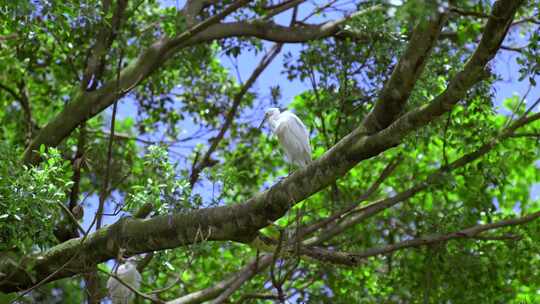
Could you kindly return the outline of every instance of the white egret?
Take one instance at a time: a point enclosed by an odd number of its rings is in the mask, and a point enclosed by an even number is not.
[[[107,288],[113,304],[126,304],[130,302],[134,297],[134,292],[114,278],[110,277],[107,282]],[[116,274],[122,281],[129,284],[136,289],[140,289],[141,276],[136,267],[136,263],[135,259],[131,258],[123,264],[118,267]]]
[[[306,127],[300,119],[293,113],[289,111],[280,112],[279,108],[270,108],[265,111],[265,116],[259,128],[267,121],[269,122],[271,130],[277,137],[280,144],[285,152],[286,158],[289,163],[304,167],[308,165],[311,161],[311,148],[309,138],[309,133]]]

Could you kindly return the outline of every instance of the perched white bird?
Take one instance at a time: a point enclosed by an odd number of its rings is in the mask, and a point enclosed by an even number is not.
[[[107,288],[113,304],[128,304],[134,297],[134,292],[114,278],[110,277],[107,282]],[[141,276],[136,267],[136,261],[133,259],[128,259],[127,262],[119,266],[117,270],[116,275],[124,282],[129,284],[136,289],[140,289]]]
[[[272,132],[277,136],[278,140],[284,151],[288,162],[302,167],[307,166],[311,161],[311,149],[308,130],[301,120],[293,113],[289,111],[280,112],[279,108],[270,108],[266,110],[264,119],[259,127],[260,128],[267,121],[269,122]]]

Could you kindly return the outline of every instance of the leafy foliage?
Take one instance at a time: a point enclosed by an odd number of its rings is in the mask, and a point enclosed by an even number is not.
[[[69,163],[63,160],[58,150],[52,149],[48,152],[42,154],[45,160],[39,167],[28,168],[20,165],[18,158],[21,151],[13,150],[9,145],[1,144],[0,149],[0,204],[2,211],[0,218],[0,251],[12,250],[24,253],[39,251],[46,249],[55,243],[53,232],[54,228],[60,217],[62,210],[59,205],[63,204],[66,198],[66,192],[72,183],[70,179]]]
[[[162,54],[166,62],[121,97],[109,159],[112,113],[108,109],[75,129],[57,148],[39,151],[44,160],[36,167],[23,166],[19,160],[28,142],[82,92],[89,94],[118,77],[118,67],[131,69],[141,52],[186,30],[190,21],[175,7],[161,1],[128,1],[124,20],[105,54],[102,74],[86,87],[81,86],[92,48],[100,42],[97,32],[113,24],[114,10],[104,12],[103,1],[0,1],[0,8],[11,16],[0,21],[0,259],[6,252],[42,254],[53,245],[61,244],[52,231],[68,218],[60,205],[70,206],[72,193],[86,211],[80,225],[91,227],[100,195],[106,194],[106,210],[125,211],[107,219],[113,222],[128,214],[134,216],[150,202],[151,215],[189,214],[200,208],[238,205],[272,186],[291,171],[275,138],[255,127],[265,106],[286,106],[304,120],[310,132],[314,159],[320,158],[360,124],[373,107],[403,52],[418,21],[430,19],[436,10],[448,8],[444,1],[363,1],[312,8],[317,18],[333,17],[345,7],[362,10],[368,3],[385,5],[383,9],[353,18],[341,26],[335,35],[287,48],[272,64],[281,66],[268,87],[262,81],[249,88],[233,114],[233,104],[257,58],[268,52],[269,44],[253,37],[234,37],[201,43]],[[490,77],[475,85],[449,114],[404,138],[399,146],[359,163],[342,178],[293,207],[287,214],[259,232],[269,237],[287,239],[299,226],[312,224],[356,203],[363,206],[425,184],[425,189],[376,214],[361,221],[319,245],[343,252],[360,252],[421,237],[442,234],[536,212],[540,206],[538,188],[540,177],[539,121],[531,122],[503,140],[496,139],[509,123],[529,111],[523,94],[498,101],[494,87],[501,84],[499,70],[492,66]],[[524,225],[501,228],[485,234],[488,239],[469,238],[401,250],[365,259],[360,265],[348,267],[284,252],[274,263],[292,270],[282,287],[288,301],[299,303],[420,303],[518,303],[539,301],[540,271],[540,224],[538,220]],[[142,292],[161,290],[158,297],[169,300],[207,288],[230,276],[265,252],[238,241],[208,242],[203,231],[197,231],[197,244],[155,252],[143,270]],[[482,32],[492,1],[462,1],[451,1],[460,10],[452,12],[408,100],[406,111],[424,107],[446,89],[450,80],[463,68]],[[538,24],[525,22],[512,35],[523,34],[526,40],[516,59],[515,79],[526,80],[534,93],[540,64]],[[34,289],[24,300],[49,303],[82,302],[87,295],[80,286],[90,289],[87,276],[75,276]],[[230,296],[233,303],[248,295],[277,293],[268,268],[262,269]],[[256,1],[227,17],[226,22],[266,17],[273,1]],[[449,172],[440,169],[494,140],[496,145],[481,157]],[[358,201],[391,162],[399,160],[399,164],[366,201]],[[515,20],[531,18],[537,22],[538,1],[532,1],[522,7]],[[205,5],[198,17],[207,18],[233,2],[228,1]],[[204,167],[197,184],[190,184],[191,173],[198,164]],[[301,89],[286,97],[288,81],[300,84]],[[215,150],[203,159],[214,143]],[[231,114],[228,128],[221,133]],[[108,278],[99,272],[102,283]]]

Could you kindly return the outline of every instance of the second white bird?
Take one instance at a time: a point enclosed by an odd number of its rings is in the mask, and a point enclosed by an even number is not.
[[[130,303],[133,299],[135,295],[129,288],[124,285],[111,276],[107,282],[107,287],[113,304],[126,304]],[[140,273],[137,271],[135,259],[131,258],[125,263],[119,266],[116,275],[123,281],[129,284],[136,289],[140,289],[141,278],[142,280]]]

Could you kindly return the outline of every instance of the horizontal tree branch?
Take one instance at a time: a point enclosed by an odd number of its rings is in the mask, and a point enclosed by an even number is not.
[[[459,8],[455,7],[451,7],[450,10],[453,13],[455,13],[462,16],[473,17],[485,19],[488,19],[490,16],[491,15],[480,12],[470,11],[463,10]]]
[[[177,39],[171,41],[171,46],[175,47],[188,45],[192,45],[213,40],[234,37],[253,37],[269,41],[281,43],[301,43],[319,39],[331,36],[335,34],[340,30],[340,26],[352,18],[367,14],[380,9],[380,6],[373,6],[366,9],[359,11],[340,19],[320,24],[298,24],[294,26],[283,26],[270,21],[255,20],[251,21],[244,21],[216,24],[211,26],[206,30],[195,36],[188,41],[177,41]]]
[[[526,216],[522,217],[499,221],[494,223],[474,226],[458,231],[445,234],[435,234],[380,247],[371,248],[359,253],[353,253],[334,251],[318,247],[302,248],[301,253],[319,260],[343,265],[356,266],[362,263],[364,259],[383,254],[387,254],[407,248],[424,246],[437,243],[447,242],[451,240],[458,239],[477,238],[478,235],[486,231],[512,226],[522,225],[540,218],[540,211]],[[478,239],[482,240],[480,235]]]
[[[238,301],[238,303],[243,303],[243,302],[251,299],[270,300],[279,300],[279,296],[275,294],[267,293],[246,293],[248,294],[243,294]]]
[[[266,11],[264,15],[264,19],[267,20],[290,9],[301,4],[302,3],[306,1],[307,0],[287,0],[285,1],[272,6],[266,7],[264,8]]]
[[[540,138],[540,132],[537,133],[533,132],[524,132],[522,133],[517,133],[512,135],[512,137],[525,137]]]

